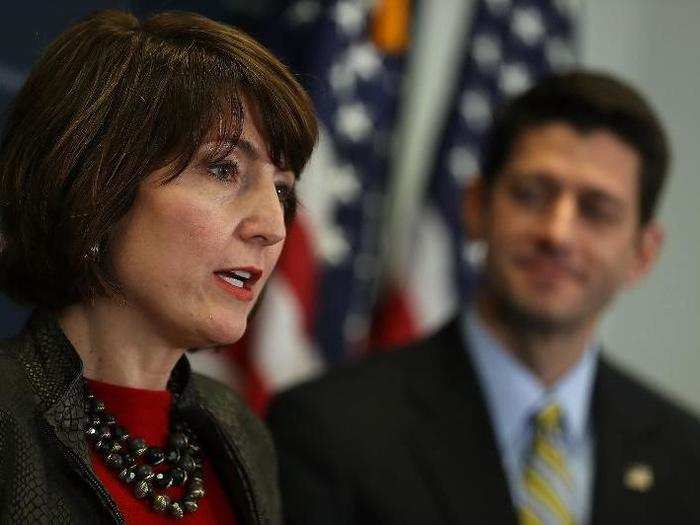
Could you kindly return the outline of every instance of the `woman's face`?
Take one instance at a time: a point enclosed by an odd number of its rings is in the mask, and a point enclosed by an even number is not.
[[[134,204],[123,220],[111,250],[116,278],[121,285],[126,301],[126,307],[133,310],[135,321],[176,347],[195,348],[227,344],[238,340],[245,330],[248,317],[280,255],[285,237],[284,207],[287,197],[292,198],[295,178],[291,171],[282,171],[271,162],[266,146],[250,113],[246,109],[243,133],[239,142],[225,159],[212,161],[207,153],[215,150],[217,143],[207,143],[202,146],[191,163],[178,177],[166,184],[161,183],[168,170],[156,171],[142,183]]]

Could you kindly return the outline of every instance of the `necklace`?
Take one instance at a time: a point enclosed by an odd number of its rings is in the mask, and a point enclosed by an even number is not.
[[[166,513],[177,519],[183,518],[185,512],[192,513],[198,509],[198,502],[205,494],[203,478],[201,449],[193,432],[184,421],[173,422],[170,432],[168,446],[164,448],[148,445],[143,438],[131,436],[127,430],[117,422],[115,417],[107,412],[104,401],[95,397],[85,381],[87,425],[85,433],[88,441],[109,468],[117,473],[119,479],[124,483],[132,486],[135,497],[139,499],[149,499],[153,512]],[[184,495],[180,500],[174,501],[165,493],[166,489],[173,486],[185,486]]]

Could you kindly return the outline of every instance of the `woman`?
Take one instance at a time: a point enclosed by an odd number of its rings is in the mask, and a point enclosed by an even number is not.
[[[1,289],[16,300],[36,305],[35,313],[19,337],[1,344],[0,358],[0,515],[2,523],[160,523],[183,517],[192,523],[280,523],[275,467],[269,436],[234,394],[213,381],[190,372],[184,351],[231,344],[242,336],[249,315],[278,258],[295,205],[294,184],[310,154],[316,138],[316,123],[308,96],[289,73],[271,54],[243,33],[194,14],[165,12],[141,23],[127,12],[100,12],[71,27],[50,46],[29,77],[10,110],[0,149],[0,199],[3,229],[0,262]]]

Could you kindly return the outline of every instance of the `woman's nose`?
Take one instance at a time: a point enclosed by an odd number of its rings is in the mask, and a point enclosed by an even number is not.
[[[273,245],[284,240],[286,235],[286,227],[284,219],[284,211],[277,194],[277,190],[273,181],[265,181],[257,184],[249,190],[249,201],[246,205],[246,214],[238,226],[239,234],[243,239],[249,242],[256,242],[265,246]]]

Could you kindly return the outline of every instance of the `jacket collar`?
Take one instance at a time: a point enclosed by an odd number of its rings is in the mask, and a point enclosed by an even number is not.
[[[54,313],[40,310],[33,313],[22,336],[28,344],[20,344],[19,358],[24,367],[32,389],[47,422],[54,430],[58,439],[89,465],[90,461],[89,451],[83,433],[87,421],[83,377],[84,368],[82,360],[60,327]],[[177,363],[171,375],[168,386],[175,396],[175,404],[176,408],[196,406],[198,397],[194,384],[188,359],[184,355]]]

